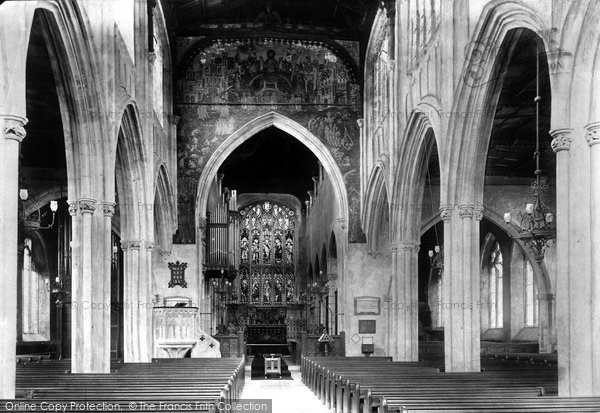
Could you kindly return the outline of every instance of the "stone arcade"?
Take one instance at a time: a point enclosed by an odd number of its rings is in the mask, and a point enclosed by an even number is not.
[[[485,355],[495,353],[541,353],[556,363],[558,396],[600,396],[600,27],[600,3],[593,0],[506,1],[502,0],[314,0],[279,2],[164,0],[0,1],[0,280],[0,398],[23,397],[16,379],[21,363],[45,358],[67,360],[71,374],[111,374],[111,362],[145,363],[168,358],[252,358],[279,353],[294,372],[304,356],[389,357],[398,362],[438,361],[446,372],[480,373]],[[536,246],[521,227],[538,209],[544,213],[531,225],[551,228]]]

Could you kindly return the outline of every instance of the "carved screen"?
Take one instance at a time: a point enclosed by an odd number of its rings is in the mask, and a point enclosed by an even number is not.
[[[255,305],[282,305],[293,301],[295,294],[295,248],[294,233],[296,220],[294,211],[285,206],[265,201],[252,205],[240,210],[240,268],[238,280],[239,298],[241,302],[245,302]]]

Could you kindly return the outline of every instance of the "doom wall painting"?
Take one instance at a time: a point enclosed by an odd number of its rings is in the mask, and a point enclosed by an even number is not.
[[[203,48],[199,48],[190,56],[178,82],[178,109],[181,116],[178,135],[178,150],[179,228],[176,243],[194,243],[194,204],[200,175],[212,154],[225,139],[242,126],[258,116],[274,111],[295,121],[305,127],[323,142],[336,161],[344,177],[347,189],[350,212],[349,242],[364,242],[360,221],[359,176],[359,130],[356,120],[361,117],[361,94],[353,72],[349,65],[336,54],[323,45],[284,40],[246,39],[242,41],[217,42]]]

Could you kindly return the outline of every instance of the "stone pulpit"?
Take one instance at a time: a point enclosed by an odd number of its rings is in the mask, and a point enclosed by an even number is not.
[[[196,316],[198,311],[198,307],[172,306],[166,306],[162,307],[154,307],[153,312],[154,348],[154,358],[183,358],[186,353],[195,346],[197,341],[196,332]]]

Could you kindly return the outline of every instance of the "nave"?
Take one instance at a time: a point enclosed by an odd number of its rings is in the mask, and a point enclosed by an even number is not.
[[[157,359],[152,364],[112,363],[110,375],[69,375],[69,362],[49,360],[20,364],[17,370],[17,403],[41,406],[42,402],[58,406],[69,405],[69,411],[90,411],[90,405],[105,406],[99,410],[159,411],[184,411],[229,412],[234,403],[245,403],[257,411],[278,413],[297,412],[344,412],[361,413],[458,411],[465,412],[597,412],[600,408],[600,398],[574,398],[558,397],[558,375],[556,358],[532,353],[495,353],[482,357],[482,372],[445,374],[443,364],[439,359],[419,362],[394,362],[388,357],[304,357],[301,366],[291,365],[291,380],[274,379],[260,380],[250,379],[250,362],[243,359],[197,359],[173,360]],[[0,411],[11,411],[4,403]]]
[[[160,401],[164,394],[168,400],[217,401],[264,393],[280,409],[289,400],[297,408],[368,411],[400,408],[461,411],[518,410],[595,408],[600,389],[600,191],[600,3],[594,0],[455,0],[32,0],[0,2],[0,386],[0,400]]]

